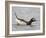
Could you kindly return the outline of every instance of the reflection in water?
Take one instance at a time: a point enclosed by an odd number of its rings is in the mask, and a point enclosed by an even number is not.
[[[16,31],[22,31],[33,30],[40,30],[40,26],[38,25],[24,25],[20,24],[22,25],[13,24],[12,27],[13,29],[11,30]]]

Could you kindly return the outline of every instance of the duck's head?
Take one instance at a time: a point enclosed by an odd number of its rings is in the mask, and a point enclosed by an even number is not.
[[[32,18],[31,21],[34,22],[37,20],[34,18]]]

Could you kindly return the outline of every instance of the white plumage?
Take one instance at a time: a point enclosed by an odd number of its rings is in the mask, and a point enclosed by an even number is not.
[[[17,25],[18,24],[27,24],[25,22],[21,21],[16,18]]]

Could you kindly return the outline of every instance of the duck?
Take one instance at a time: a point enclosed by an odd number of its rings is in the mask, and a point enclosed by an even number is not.
[[[18,23],[19,24],[27,23],[25,24],[27,25],[31,25],[33,21],[34,22],[37,20],[34,18],[32,18],[28,21],[25,20],[18,17],[17,16],[15,12],[16,20]]]

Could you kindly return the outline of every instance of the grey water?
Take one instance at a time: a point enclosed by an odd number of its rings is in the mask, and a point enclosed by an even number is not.
[[[12,10],[12,31],[21,31],[34,30],[40,30],[40,8],[32,7],[14,7],[13,5]],[[28,21],[32,18],[34,18],[38,21],[33,22],[31,25],[25,25],[23,24],[17,25],[15,13],[16,13],[18,17],[23,19],[27,21]]]

